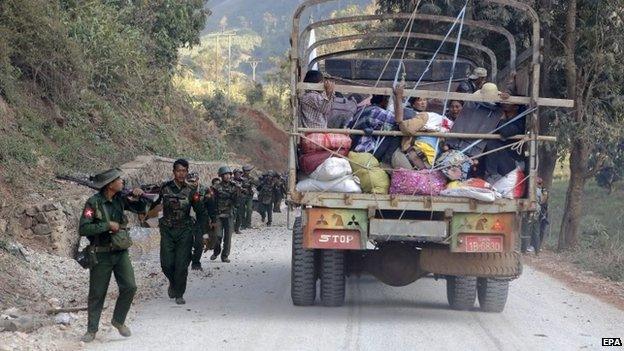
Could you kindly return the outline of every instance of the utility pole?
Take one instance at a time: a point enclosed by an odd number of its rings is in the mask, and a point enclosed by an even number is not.
[[[256,82],[256,69],[259,63],[263,62],[262,61],[261,59],[255,59],[253,58],[248,61],[248,62],[251,66],[252,70],[252,81],[255,82]]]
[[[232,37],[238,35],[234,32],[223,32],[219,33],[208,34],[208,37],[216,37],[216,44],[217,57],[215,58],[217,61],[217,73],[216,71],[217,86],[219,83],[219,67],[218,63],[220,60],[220,43],[219,39],[222,37],[227,37],[228,43],[228,55],[227,78],[227,97],[229,101],[230,95],[231,77],[232,43]]]

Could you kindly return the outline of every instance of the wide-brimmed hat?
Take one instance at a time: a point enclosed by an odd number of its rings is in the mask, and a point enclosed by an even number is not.
[[[102,189],[107,185],[123,175],[123,172],[118,168],[113,168],[98,174],[94,176],[90,177],[90,181],[92,182],[94,187],[100,190]]]
[[[484,84],[483,85],[481,89],[476,91],[474,94],[478,94],[489,97],[498,98],[500,92],[497,87],[495,83],[488,82]]]
[[[487,77],[488,74],[486,69],[482,67],[478,67],[473,70],[471,75],[468,78],[474,80],[479,78],[483,78]]]

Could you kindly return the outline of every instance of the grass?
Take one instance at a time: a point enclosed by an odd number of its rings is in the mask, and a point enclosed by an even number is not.
[[[586,270],[592,271],[617,281],[624,281],[624,225],[624,187],[620,184],[614,189],[613,193],[609,195],[606,189],[601,188],[592,180],[586,184],[583,202],[583,214],[579,236],[579,246],[567,253],[571,261]],[[556,248],[563,212],[568,181],[562,178],[555,180],[550,192],[550,201],[549,208],[550,214],[551,232],[548,239],[547,246],[551,248]]]

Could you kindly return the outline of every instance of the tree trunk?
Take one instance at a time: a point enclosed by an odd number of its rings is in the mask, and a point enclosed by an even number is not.
[[[581,204],[589,159],[588,142],[581,136],[572,140],[572,145],[570,155],[570,180],[566,196],[564,211],[560,232],[558,250],[564,250],[570,248],[576,245],[578,241],[578,234],[581,212]],[[569,0],[566,16],[564,48],[566,87],[568,98],[575,101],[575,110],[572,112],[573,118],[576,122],[581,122],[583,118],[583,108],[581,99],[577,98],[578,94],[577,77],[577,68],[575,60],[576,42],[576,19],[577,5],[576,0]]]
[[[570,177],[569,184],[566,196],[564,211],[559,238],[558,249],[560,251],[568,249],[577,245],[579,228],[582,216],[582,206],[583,192],[586,180],[586,175],[589,159],[589,148],[586,141],[579,139],[574,141],[570,155]]]

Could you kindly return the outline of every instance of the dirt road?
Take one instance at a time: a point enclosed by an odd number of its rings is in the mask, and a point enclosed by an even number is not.
[[[280,227],[251,230],[235,236],[231,263],[211,262],[204,257],[204,273],[192,272],[185,306],[177,306],[166,296],[138,305],[136,317],[130,322],[134,335],[126,340],[111,331],[100,333],[96,342],[88,346],[90,350],[383,350],[411,350],[416,349],[439,350],[601,350],[601,337],[624,337],[624,312],[601,302],[590,296],[570,291],[563,284],[527,267],[521,278],[513,282],[506,310],[500,314],[488,314],[477,311],[461,312],[449,310],[446,300],[445,281],[427,278],[403,288],[385,286],[370,277],[348,278],[346,306],[340,308],[308,307],[293,307],[290,300],[290,233],[284,226],[284,216],[279,216],[276,222]]]

